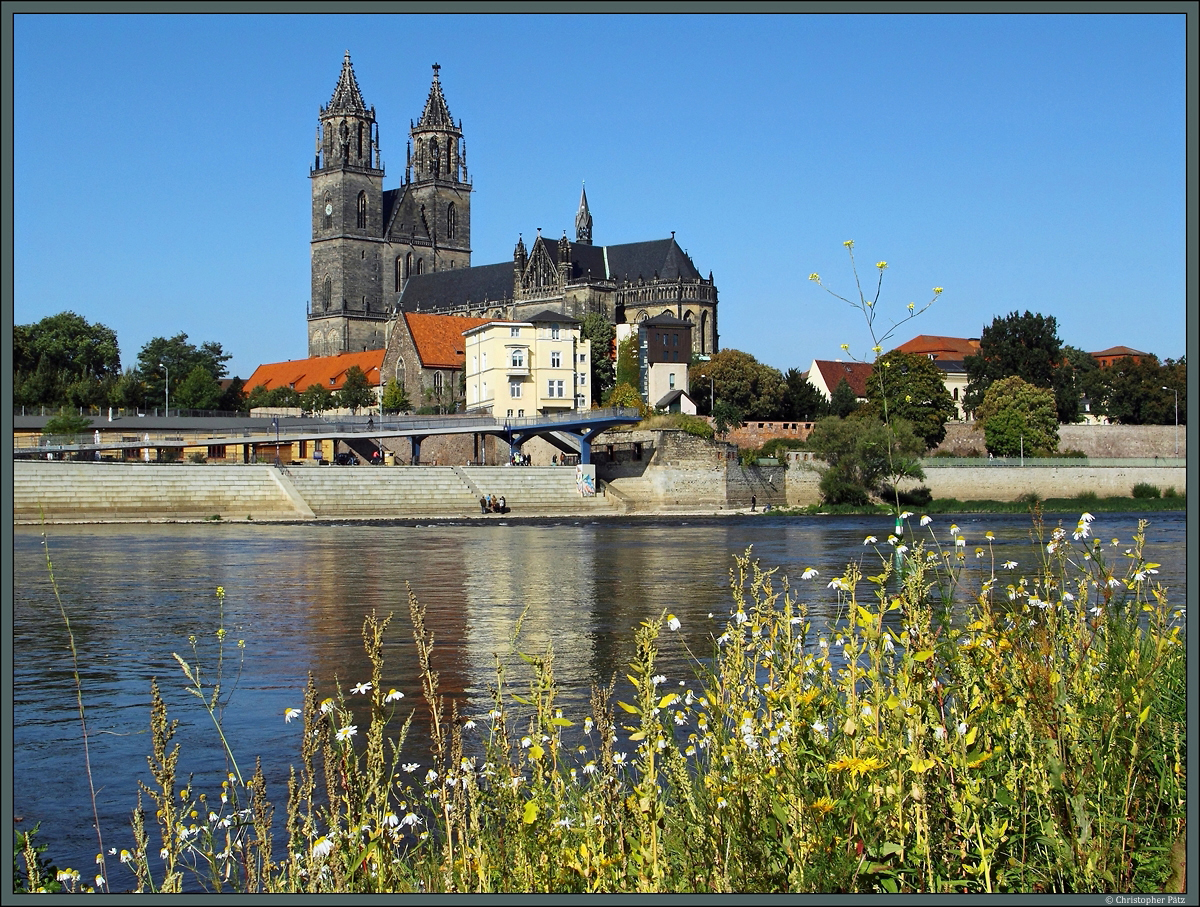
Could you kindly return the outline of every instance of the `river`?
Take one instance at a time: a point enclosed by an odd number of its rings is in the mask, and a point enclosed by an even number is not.
[[[172,718],[179,719],[180,779],[194,771],[198,790],[218,789],[225,764],[215,731],[172,653],[200,665],[205,685],[216,679],[218,627],[226,627],[221,680],[229,699],[223,726],[245,774],[261,754],[281,833],[287,769],[299,752],[299,723],[284,723],[284,710],[299,706],[310,673],[323,696],[355,685],[371,678],[360,639],[365,614],[395,614],[387,635],[385,685],[404,692],[403,708],[420,708],[420,689],[405,590],[410,588],[426,609],[441,686],[468,718],[488,711],[497,655],[511,656],[517,619],[524,613],[517,650],[539,654],[551,644],[566,715],[582,719],[592,682],[622,675],[634,651],[633,629],[667,610],[681,621],[679,632],[664,635],[659,670],[673,683],[690,677],[690,658],[707,656],[730,611],[729,575],[734,555],[752,547],[754,556],[789,580],[817,625],[830,619],[835,598],[827,583],[855,559],[877,569],[879,556],[864,537],[885,539],[892,526],[879,518],[757,516],[713,518],[569,519],[506,523],[191,524],[51,526],[44,531],[16,526],[14,550],[13,678],[13,811],[49,845],[47,856],[90,877],[97,849],[68,636],[47,570],[47,552],[78,651],[92,770],[105,848],[131,848],[130,819],[140,780],[148,781],[149,681],[157,677]],[[917,535],[953,547],[949,526],[956,522],[967,542],[972,572],[992,563],[973,556],[988,530],[995,532],[994,562],[1017,561],[1021,570],[1036,562],[1028,515],[940,515]],[[1185,603],[1185,513],[1148,513],[1147,550],[1174,604]],[[1100,514],[1092,528],[1116,561],[1130,542],[1140,514]],[[114,891],[133,884],[113,874]],[[1062,515],[1064,526],[1073,531],[1076,516]],[[800,579],[810,566],[818,571],[817,579]]]

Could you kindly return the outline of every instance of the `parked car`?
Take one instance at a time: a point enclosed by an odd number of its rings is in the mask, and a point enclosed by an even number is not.
[[[359,465],[359,460],[357,456],[350,452],[343,452],[335,455],[334,460],[335,465],[351,465],[349,466]]]

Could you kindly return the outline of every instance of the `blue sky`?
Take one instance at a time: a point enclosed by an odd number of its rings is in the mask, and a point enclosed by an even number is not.
[[[781,369],[807,368],[814,358],[871,357],[862,315],[806,280],[811,271],[847,295],[854,287],[843,240],[853,239],[860,267],[873,281],[874,261],[888,260],[878,323],[885,326],[941,285],[946,291],[928,313],[899,327],[888,348],[921,333],[976,337],[994,317],[1027,310],[1057,317],[1060,339],[1090,352],[1120,344],[1178,359],[1185,347],[1185,23],[1183,15],[981,15],[97,16],[17,15],[14,24],[14,321],[22,325],[67,309],[117,330],[125,367],[150,338],[186,332],[192,342],[217,341],[231,354],[230,372],[246,378],[258,364],[306,356],[305,311],[309,296],[310,166],[319,107],[329,101],[347,48],[366,102],[376,108],[388,189],[402,180],[408,123],[420,115],[436,61],[451,114],[462,121],[472,182],[473,263],[509,261],[518,235],[571,233],[581,182],[585,180],[598,244],[676,237],[702,271],[717,280],[720,341]]]

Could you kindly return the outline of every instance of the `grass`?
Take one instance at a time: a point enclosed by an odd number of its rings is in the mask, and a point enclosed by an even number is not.
[[[388,617],[366,616],[362,636],[372,675],[324,694],[311,683],[288,718],[305,729],[283,802],[270,800],[261,768],[200,783],[175,776],[179,748],[157,684],[151,688],[151,782],[142,785],[129,848],[120,853],[125,886],[137,892],[177,892],[186,887],[239,892],[1013,892],[1145,892],[1176,885],[1186,828],[1186,661],[1179,621],[1144,552],[1144,522],[1127,547],[1110,550],[1093,538],[1090,512],[1071,531],[1046,526],[1034,511],[1035,558],[1023,575],[994,560],[989,537],[969,540],[924,518],[904,536],[915,540],[900,576],[885,545],[874,576],[852,566],[834,578],[807,571],[794,589],[746,552],[732,559],[728,620],[709,650],[693,654],[693,677],[667,679],[657,672],[658,651],[681,627],[666,611],[638,626],[627,694],[616,700],[613,686],[594,688],[588,714],[566,715],[558,705],[553,650],[519,656],[529,667],[529,682],[513,687],[499,659],[489,715],[464,719],[439,693],[436,650],[416,596],[407,597],[430,736],[414,759],[407,737],[399,693],[381,688]],[[186,680],[221,733],[220,669],[206,682],[194,642]],[[833,596],[839,619],[816,627],[808,619],[809,604]],[[25,869],[33,889],[43,882],[36,858]],[[65,869],[56,880],[76,891],[79,877]]]
[[[1045,513],[1077,513],[1083,510],[1091,512],[1128,512],[1132,510],[1150,512],[1187,510],[1186,497],[1181,494],[1165,495],[1161,498],[1099,497],[1093,492],[1087,492],[1078,496],[1069,498],[1049,498],[1041,501],[1033,500],[1002,501],[996,500],[960,500],[953,498],[934,498],[927,504],[912,509],[928,514],[980,513],[1029,513],[1035,506]],[[894,514],[894,506],[888,503],[867,506],[814,504],[803,507],[771,509],[772,515],[835,515]]]

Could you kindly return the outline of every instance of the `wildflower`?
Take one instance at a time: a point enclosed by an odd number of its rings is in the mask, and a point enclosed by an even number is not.
[[[169,849],[165,847],[160,850],[160,859],[165,860],[169,857]]]
[[[522,748],[529,748],[532,744],[532,739],[528,736],[523,736],[520,741]]]
[[[847,344],[841,344],[841,348],[844,352],[849,350],[849,345]]]
[[[718,809],[724,808],[728,805],[726,799],[723,797],[719,797],[716,804]]]
[[[965,548],[966,543],[965,538],[961,537],[957,537],[955,540],[955,547],[960,548]]]
[[[573,825],[572,821],[568,816],[556,821],[553,824],[560,827],[569,828]]]
[[[927,515],[922,515],[920,522],[920,526],[924,527],[932,523],[932,518]]]
[[[403,770],[409,773],[415,772],[419,767],[419,763],[407,763],[402,766]]]
[[[476,723],[473,719],[468,719],[463,725],[465,729],[472,729],[476,727]]]
[[[817,721],[813,722],[811,726],[814,731],[820,734],[824,734],[827,730],[827,725],[819,719]]]
[[[357,684],[353,687],[351,692],[354,694],[364,694],[372,689],[372,685],[370,682],[365,682]]]
[[[877,544],[877,539],[874,535],[870,535],[865,538],[863,545],[872,544]]]
[[[389,690],[388,694],[385,696],[384,701],[389,702],[398,701],[404,697],[403,693],[393,688]]]
[[[95,886],[97,889],[102,888],[105,884],[105,880],[102,874],[97,874],[95,878]]]
[[[933,729],[933,733],[934,737],[938,740],[944,740],[946,735],[945,728],[941,726],[938,726]]]
[[[651,679],[652,685],[657,686],[666,683],[666,676],[659,674],[661,675],[654,675]]]
[[[357,725],[347,725],[337,731],[336,739],[340,742],[348,740],[357,733]]]
[[[876,263],[877,270],[878,269],[881,271],[887,268],[887,261],[880,261]]]
[[[425,780],[425,784],[431,784],[435,782],[439,776],[436,770],[430,769],[427,774]]]
[[[1010,560],[1003,563],[1002,567],[1009,570],[1017,568],[1017,562]]]
[[[912,313],[915,309],[915,303],[911,302],[907,305],[907,309]]]
[[[818,639],[818,646],[823,649],[828,648],[828,642],[823,638]]]
[[[960,722],[957,727],[958,735],[962,736],[966,734],[968,730],[968,725],[964,722]]]
[[[982,558],[984,554],[984,549],[981,547],[977,547],[975,550],[975,555],[977,558]]]
[[[582,770],[584,774],[591,774],[596,772],[597,768],[595,761],[594,760],[588,762],[583,768]]]
[[[627,754],[623,752],[618,752],[613,755],[613,763],[618,766],[626,764],[627,759]]]
[[[912,516],[912,512],[905,511],[901,513],[899,518],[902,520],[907,520]]]
[[[908,546],[904,545],[899,545],[896,550],[900,554],[906,554],[909,550]]]
[[[325,714],[332,710],[334,706],[332,698],[325,698],[320,704],[320,713]]]
[[[593,719],[589,716],[585,718],[584,725],[584,730],[585,734],[590,734],[594,726]]]
[[[400,826],[413,827],[420,824],[423,824],[423,820],[412,812],[408,812],[400,821]]]
[[[843,245],[849,249],[853,249],[854,241],[852,240],[843,241]]]
[[[293,719],[301,716],[301,711],[296,708],[289,708],[284,711],[285,722],[288,723]]]
[[[802,579],[808,580],[813,578],[818,575],[818,571],[812,567],[807,567],[802,574]]]
[[[942,287],[934,287],[933,290],[934,295],[940,295],[944,292]]]
[[[734,614],[735,621],[739,626],[745,623],[748,619],[748,617],[744,611],[740,609]]]
[[[672,614],[667,614],[667,625],[670,630],[675,631],[679,630],[681,625],[680,622],[676,616]]]
[[[1080,521],[1086,523],[1090,524],[1096,518],[1092,514],[1088,512],[1084,512],[1081,516]]]
[[[329,855],[333,848],[333,842],[326,836],[322,836],[313,844],[313,855],[318,858],[323,858]]]
[[[864,704],[862,708],[861,713],[862,717],[866,718],[870,718],[873,714],[873,710],[869,704]]]

